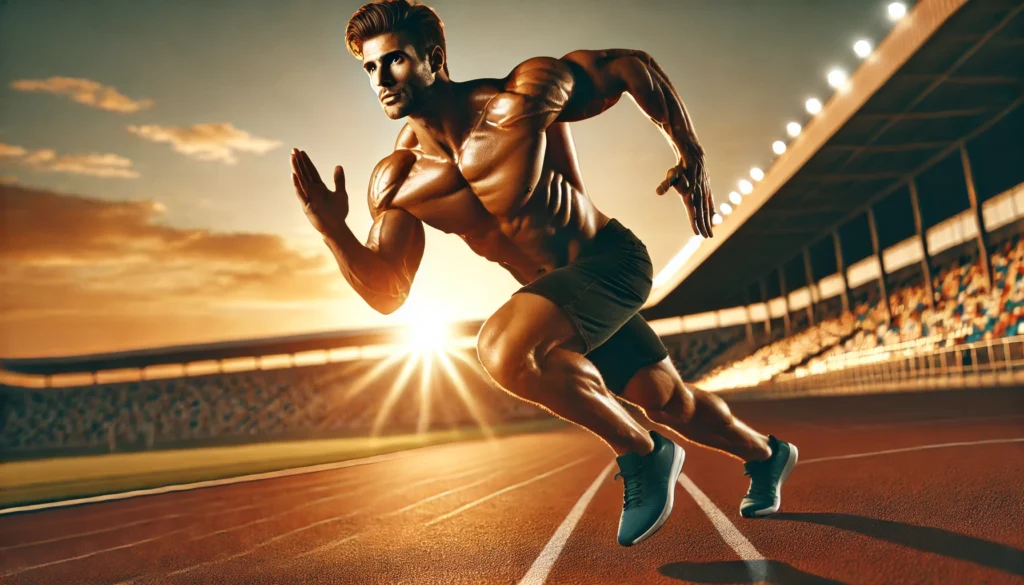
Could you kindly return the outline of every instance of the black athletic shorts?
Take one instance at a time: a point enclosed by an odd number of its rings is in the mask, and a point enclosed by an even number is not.
[[[653,268],[646,246],[628,229],[614,218],[582,250],[574,262],[541,277],[517,291],[537,294],[550,300],[561,308],[575,327],[585,346],[584,354],[600,370],[607,388],[620,395],[635,372],[668,356],[668,352],[661,340],[638,312],[648,297],[652,288]]]

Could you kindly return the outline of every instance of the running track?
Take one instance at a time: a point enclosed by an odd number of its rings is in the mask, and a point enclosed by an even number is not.
[[[807,399],[733,404],[733,409],[757,428],[798,444],[802,459],[785,486],[782,513],[771,519],[743,520],[736,511],[748,482],[738,461],[689,444],[673,514],[660,532],[637,547],[621,548],[614,542],[623,485],[613,480],[612,453],[589,434],[573,429],[427,448],[369,464],[265,480],[0,517],[0,583],[282,583],[403,584],[564,583],[572,584],[789,583],[1024,583],[1024,391],[985,391]]]

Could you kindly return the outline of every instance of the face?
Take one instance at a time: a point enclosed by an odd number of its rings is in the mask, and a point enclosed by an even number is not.
[[[421,107],[436,76],[430,65],[429,58],[420,58],[414,45],[405,33],[387,33],[364,41],[362,48],[364,71],[368,74],[371,85],[386,115],[391,119],[399,119],[414,113]]]

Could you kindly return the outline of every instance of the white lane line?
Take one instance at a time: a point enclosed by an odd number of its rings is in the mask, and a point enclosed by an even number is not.
[[[745,563],[751,582],[759,583],[767,580],[765,557],[751,544],[725,515],[685,474],[680,474],[678,481],[689,493],[709,518],[726,543],[734,550]]]
[[[483,483],[498,475],[497,471],[475,482],[445,491],[425,498],[394,511],[381,515],[380,518],[384,518],[396,515],[434,500],[474,487]]]
[[[259,549],[271,544],[283,538],[312,529],[319,526],[335,522],[349,518],[362,510],[358,510],[354,512],[321,520],[299,528],[284,532],[260,542],[251,548],[247,550],[222,558],[212,560],[167,573],[165,576],[168,577],[189,572],[205,566],[209,566],[226,562],[251,554]]]
[[[179,484],[112,494],[0,509],[0,515],[64,507],[85,504],[119,500],[138,497],[184,491],[270,479],[334,470],[349,467],[393,460],[418,454],[419,449],[408,450],[334,463],[288,469],[270,472],[184,484]]]
[[[306,552],[297,555],[293,558],[301,558],[336,548],[345,543],[361,536],[358,533],[344,538],[321,546]]]
[[[9,550],[39,545],[88,536],[119,530],[133,526],[156,522],[163,520],[177,518],[187,516],[186,514],[171,514],[153,518],[149,518],[105,528],[98,529],[87,532],[71,534],[48,539],[35,541],[0,547],[0,551]]]
[[[181,532],[187,529],[186,527],[157,536],[133,542],[72,557],[30,566],[19,568],[0,575],[0,577],[7,577],[25,572],[50,566],[87,558],[104,553],[133,547],[162,538]]]
[[[964,442],[955,442],[926,445],[872,452],[845,455],[824,457],[800,461],[797,466],[803,466],[814,463],[829,461],[861,458],[891,454],[917,451],[952,447],[971,446],[993,444],[1000,444],[1024,442],[1024,438],[1010,438],[1006,439],[999,439]]]
[[[584,457],[573,462],[566,464],[555,469],[535,477],[502,489],[498,491],[467,504],[453,511],[438,517],[426,523],[425,526],[429,526],[454,516],[462,512],[500,495],[529,484],[581,463],[589,459],[589,457]]]
[[[615,462],[613,461],[600,472],[595,480],[583,494],[553,535],[523,578],[519,581],[519,585],[543,585],[573,530]]]

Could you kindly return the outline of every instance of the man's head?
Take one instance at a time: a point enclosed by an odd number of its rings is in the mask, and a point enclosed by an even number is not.
[[[390,119],[399,119],[417,111],[429,94],[430,87],[438,77],[447,79],[446,47],[443,23],[433,10],[412,0],[379,0],[360,7],[349,20],[346,31],[346,42],[349,50],[355,57],[360,58],[386,114]]]

